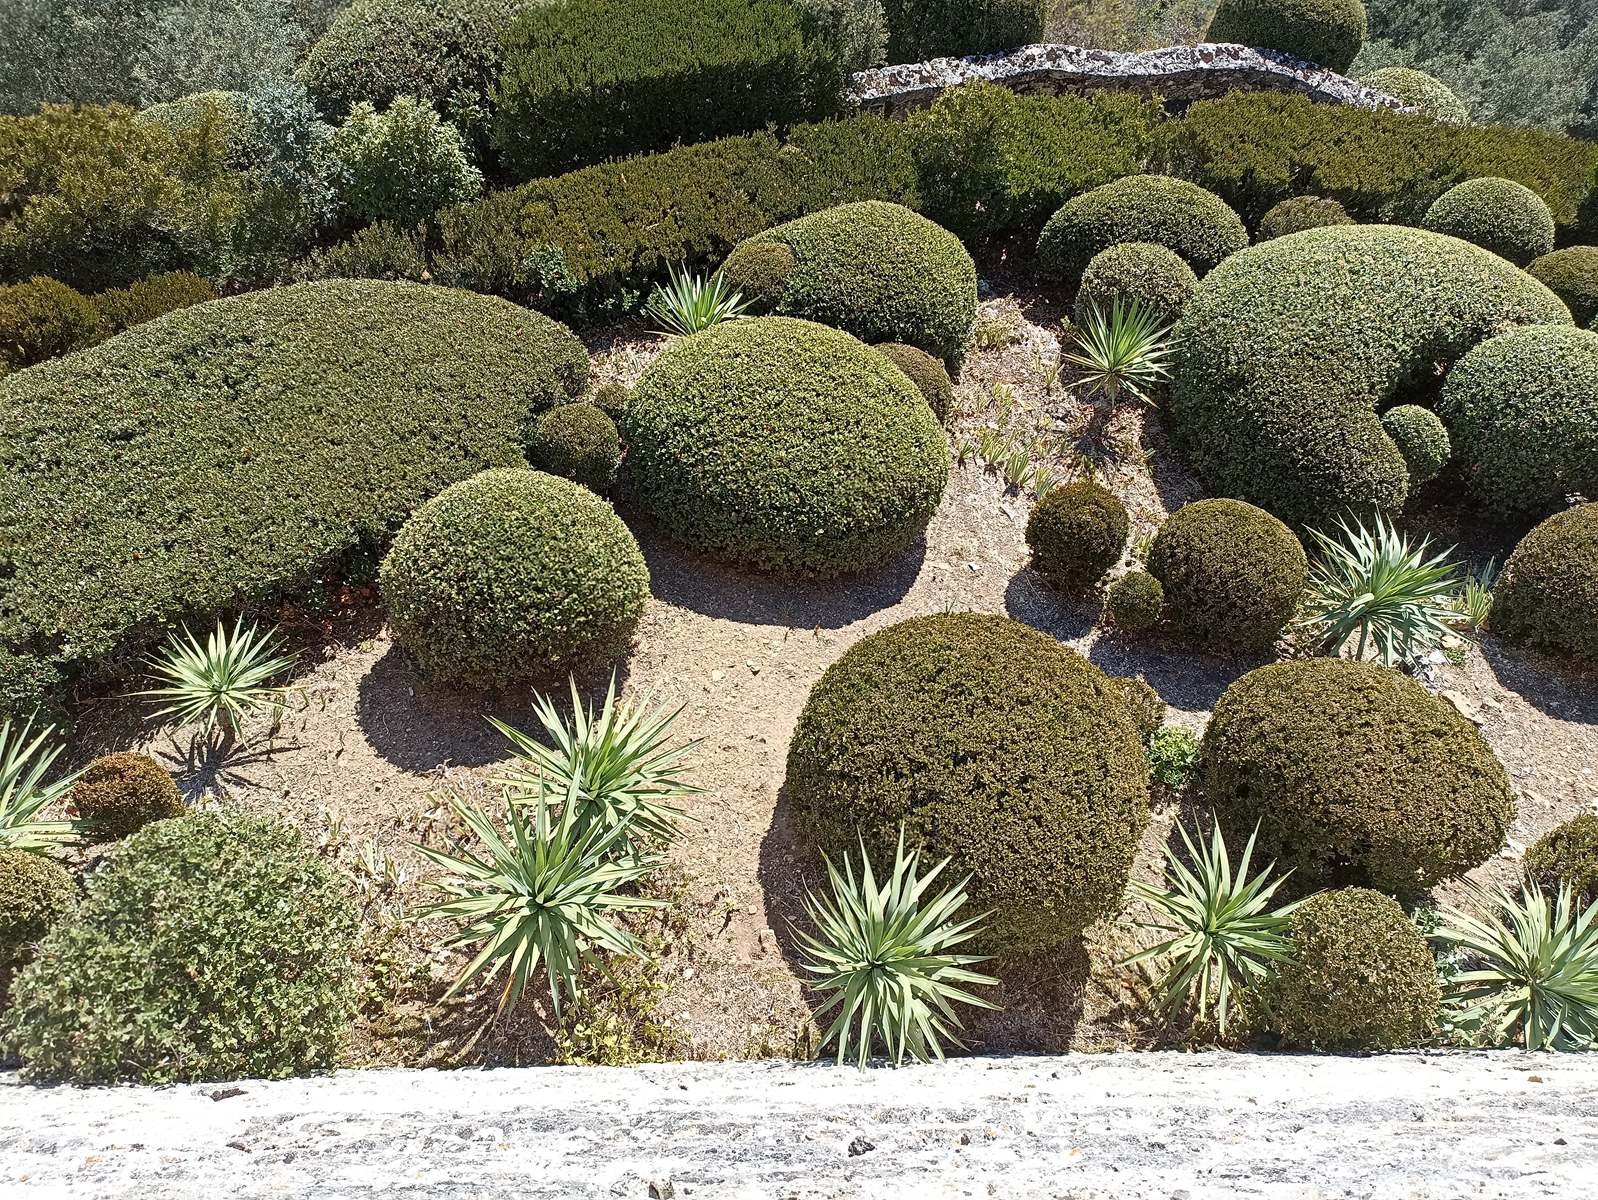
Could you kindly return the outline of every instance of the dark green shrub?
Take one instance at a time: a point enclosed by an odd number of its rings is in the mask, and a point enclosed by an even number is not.
[[[1583,813],[1551,829],[1527,850],[1524,861],[1526,873],[1531,879],[1550,891],[1566,885],[1586,904],[1598,903],[1598,815]]]
[[[400,531],[382,565],[378,583],[396,637],[428,675],[444,680],[497,681],[526,677],[590,655],[618,651],[649,600],[649,573],[635,539],[608,503],[578,485],[535,470],[506,468],[487,471],[451,486],[418,509]]]
[[[968,55],[1008,49],[1043,41],[1048,5],[1041,0],[883,0],[888,29],[888,62],[895,64],[920,62],[935,57]]]
[[[1432,75],[1411,67],[1393,66],[1376,70],[1362,77],[1361,82],[1399,100],[1422,115],[1439,120],[1461,123],[1469,121],[1469,112],[1464,104],[1453,91]]]
[[[1361,0],[1221,0],[1203,39],[1208,42],[1229,43],[1279,51],[1345,74],[1363,46],[1367,32],[1367,16]]]
[[[1141,676],[1128,677],[1111,677],[1111,682],[1119,688],[1124,704],[1145,746],[1161,726],[1167,713],[1167,705],[1157,691]]]
[[[109,336],[170,312],[216,298],[216,292],[207,280],[191,272],[171,272],[136,281],[125,288],[107,290],[91,297],[98,312],[102,335]]]
[[[752,315],[764,315],[775,311],[783,299],[797,263],[793,249],[783,242],[757,239],[740,242],[732,251],[720,268],[722,275],[743,297]]]
[[[92,343],[99,335],[99,315],[93,303],[76,290],[53,279],[37,276],[26,282],[0,288],[0,368],[17,369],[45,361]]]
[[[1404,460],[1409,472],[1411,486],[1417,486],[1434,479],[1451,457],[1452,445],[1447,428],[1434,412],[1419,405],[1407,404],[1397,406],[1382,414],[1382,426]]]
[[[151,822],[183,815],[184,807],[173,776],[146,754],[123,752],[103,756],[90,763],[73,785],[70,801],[79,818],[89,825],[97,836],[112,839],[127,837]]]
[[[1057,587],[1074,592],[1090,591],[1107,570],[1118,562],[1126,546],[1129,532],[1129,516],[1125,506],[1112,492],[1089,479],[1052,488],[1034,506],[1028,518],[1025,534],[1035,569]]]
[[[1490,512],[1536,518],[1564,504],[1569,494],[1598,495],[1598,333],[1555,324],[1514,329],[1483,341],[1463,357],[1448,374],[1438,406],[1473,494]]]
[[[572,480],[594,491],[603,493],[613,486],[621,455],[621,444],[615,420],[595,404],[563,404],[539,416],[529,438],[527,453],[531,465],[550,474]]]
[[[482,175],[471,161],[467,145],[454,125],[441,119],[430,103],[401,95],[381,113],[369,102],[360,102],[327,140],[327,151],[338,165],[340,198],[355,218],[366,221],[390,220],[413,227],[442,207],[474,199],[482,191]]]
[[[1588,326],[1598,315],[1598,245],[1580,245],[1554,251],[1535,260],[1526,270],[1551,290],[1566,304],[1578,326]]]
[[[600,385],[585,399],[610,417],[619,428],[630,400],[630,393],[626,387],[620,384],[612,382]]]
[[[1124,303],[1137,302],[1152,310],[1165,322],[1175,322],[1198,286],[1198,277],[1181,257],[1166,247],[1146,242],[1124,242],[1101,251],[1090,260],[1082,276],[1073,305],[1073,317],[1078,325],[1084,324],[1094,309],[1109,311],[1118,300]]]
[[[1248,245],[1248,234],[1238,215],[1220,198],[1187,181],[1159,175],[1134,175],[1108,183],[1067,201],[1046,223],[1037,245],[1040,267],[1061,278],[1076,278],[1098,252],[1123,242],[1149,242],[1169,248],[1189,263],[1200,276],[1206,274],[1228,256]]]
[[[1294,953],[1280,968],[1271,990],[1272,1024],[1287,1047],[1323,1050],[1398,1050],[1428,1043],[1437,1035],[1442,999],[1435,959],[1422,933],[1391,897],[1362,887],[1318,893],[1293,913],[1289,930]]]
[[[1197,638],[1227,647],[1254,649],[1270,646],[1294,615],[1307,579],[1307,560],[1300,542],[1288,527],[1265,511],[1238,500],[1216,499],[1189,503],[1170,516],[1157,532],[1149,555],[1148,570],[1162,585],[1165,616],[1180,629]]]
[[[1129,633],[1145,632],[1157,626],[1164,616],[1164,590],[1159,580],[1147,571],[1135,569],[1112,582],[1106,592],[1105,609],[1111,620],[1117,628]]]
[[[986,942],[995,952],[1041,949],[1074,937],[1091,922],[1116,911],[1148,812],[1146,760],[1120,686],[1059,641],[1003,617],[965,613],[917,617],[868,636],[846,652],[818,681],[800,715],[788,753],[786,790],[799,823],[836,858],[863,840],[876,862],[890,862],[901,822],[908,844],[921,846],[931,862],[950,855],[950,878],[969,875],[972,911],[996,910]]]
[[[874,347],[905,374],[921,393],[940,423],[946,422],[954,407],[955,398],[952,382],[944,363],[927,352],[916,347],[899,343],[880,343]]]
[[[624,422],[629,490],[672,534],[697,549],[732,562],[770,569],[792,569],[828,575],[878,566],[919,537],[941,499],[948,472],[949,452],[945,435],[920,393],[884,357],[845,333],[791,318],[767,317],[726,323],[672,345],[651,363],[633,391]]]
[[[72,876],[54,860],[22,850],[0,848],[0,975],[24,958],[28,947],[43,937],[49,929],[73,904],[77,895]]]
[[[281,820],[232,811],[197,814],[150,824],[127,840],[89,878],[85,898],[48,933],[12,987],[12,1007],[0,1025],[0,1037],[23,1061],[26,1078],[81,1083],[190,1081],[288,1077],[331,1067],[352,1006],[357,915],[338,881],[293,828]]]
[[[1471,242],[1522,266],[1553,251],[1556,232],[1552,210],[1535,192],[1512,180],[1497,178],[1475,178],[1454,186],[1429,207],[1421,223],[1424,228]]]
[[[961,357],[976,312],[976,270],[970,255],[954,235],[903,206],[879,201],[860,201],[809,214],[758,235],[752,242],[781,242],[792,250],[795,262],[774,312],[832,325],[869,342],[903,342],[945,359]]]
[[[518,463],[533,415],[586,387],[589,364],[581,344],[563,326],[498,300],[412,284],[342,281],[279,288],[196,306],[140,326],[102,345],[0,380],[0,503],[11,575],[0,621],[0,710],[27,712],[41,697],[31,689],[49,677],[109,676],[128,667],[176,622],[199,620],[312,588],[353,553],[381,547],[416,505],[446,485],[489,466]]]
[[[1511,556],[1492,594],[1491,626],[1495,633],[1556,653],[1598,659],[1598,503],[1584,503],[1549,517],[1525,535]]]
[[[1385,226],[1343,226],[1311,230],[1266,242],[1231,258],[1199,287],[1175,333],[1181,347],[1165,407],[1177,448],[1213,491],[1249,500],[1294,523],[1328,524],[1351,510],[1398,510],[1409,496],[1409,468],[1376,414],[1506,324],[1568,323],[1568,312],[1551,292],[1501,259],[1466,243],[1429,232]]]
[[[377,222],[355,232],[340,242],[314,251],[295,267],[294,276],[299,281],[318,281],[328,279],[376,279],[394,281],[427,282],[429,276],[424,232],[421,227],[411,232],[389,222]]]
[[[1295,886],[1366,885],[1399,895],[1413,895],[1479,865],[1500,848],[1515,811],[1513,791],[1504,769],[1473,724],[1409,677],[1375,663],[1321,658],[1261,666],[1233,683],[1217,703],[1204,737],[1205,794],[1231,837],[1246,838],[1258,822],[1260,859],[1295,869]]]
[[[1306,195],[1292,197],[1279,202],[1266,211],[1258,224],[1257,240],[1261,242],[1308,229],[1355,223],[1346,210],[1338,201],[1315,196]]]

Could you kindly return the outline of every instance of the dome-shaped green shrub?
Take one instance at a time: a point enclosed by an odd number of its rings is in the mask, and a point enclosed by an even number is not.
[[[971,911],[995,910],[986,944],[992,951],[1024,951],[1059,944],[1117,908],[1148,812],[1147,767],[1139,735],[1118,683],[1053,638],[1003,617],[964,613],[917,617],[868,636],[845,653],[817,682],[800,716],[788,753],[787,791],[799,821],[835,858],[853,849],[859,835],[877,862],[890,862],[901,822],[908,845],[921,845],[930,861],[950,855],[949,879],[970,875]]]
[[[608,503],[576,484],[539,471],[507,468],[487,471],[449,487],[416,511],[399,533],[380,570],[379,586],[396,637],[426,673],[440,679],[497,681],[529,676],[597,652],[614,652],[643,611],[649,596],[649,572],[635,539]]]
[[[1249,500],[1296,524],[1330,524],[1351,510],[1398,510],[1408,497],[1410,471],[1377,415],[1478,343],[1510,324],[1569,324],[1569,313],[1553,293],[1502,259],[1459,240],[1420,230],[1375,224],[1313,229],[1275,239],[1236,254],[1202,282],[1174,333],[1180,346],[1165,409],[1177,448],[1213,492]]]
[[[596,388],[584,399],[605,413],[619,428],[630,399],[630,393],[626,386],[613,382],[603,384]]]
[[[130,835],[149,823],[182,815],[184,807],[173,777],[147,754],[123,752],[103,756],[90,763],[73,785],[71,802],[78,815],[97,836],[115,839]]]
[[[1106,592],[1105,609],[1116,627],[1129,633],[1143,632],[1156,627],[1164,616],[1164,590],[1159,580],[1147,571],[1136,570],[1127,573],[1111,583]]]
[[[1434,232],[1456,237],[1488,250],[1522,267],[1553,250],[1556,233],[1555,219],[1546,201],[1522,184],[1506,179],[1486,177],[1468,180],[1448,190],[1431,205],[1422,219],[1422,227]]]
[[[1259,222],[1257,241],[1261,242],[1309,229],[1353,224],[1354,220],[1337,200],[1310,195],[1301,195],[1280,201],[1267,210]]]
[[[1221,0],[1203,39],[1208,42],[1240,44],[1254,48],[1276,50],[1343,74],[1349,69],[1364,44],[1367,32],[1367,15],[1361,0]]]
[[[1204,737],[1205,793],[1231,838],[1246,839],[1258,823],[1260,858],[1295,870],[1295,886],[1366,885],[1397,895],[1412,895],[1479,865],[1500,848],[1515,811],[1508,774],[1473,724],[1408,676],[1374,663],[1321,658],[1262,666],[1233,682],[1217,703]]]
[[[1527,268],[1528,272],[1551,290],[1566,304],[1577,326],[1588,326],[1598,318],[1598,245],[1580,245],[1554,251],[1537,259]]]
[[[786,295],[788,284],[797,267],[797,260],[794,250],[784,242],[762,240],[757,238],[739,243],[726,258],[720,270],[727,283],[739,293],[752,314],[768,314],[776,311]]]
[[[1454,92],[1434,76],[1411,67],[1394,66],[1379,69],[1361,77],[1360,82],[1402,102],[1422,115],[1449,122],[1464,123],[1470,118],[1467,108]]]
[[[71,875],[56,861],[18,849],[0,849],[0,980],[5,970],[25,956],[28,946],[42,938],[61,915],[68,910],[76,899],[76,889]]]
[[[734,286],[758,296],[775,278],[769,258],[753,258],[752,244],[779,243],[792,250],[794,264],[771,311],[835,326],[867,342],[901,342],[946,359],[960,358],[976,314],[976,273],[973,261],[957,237],[926,218],[902,206],[881,201],[861,201],[818,211],[761,233],[735,249],[723,270]]]
[[[124,288],[113,289],[96,294],[91,298],[99,316],[102,335],[110,336],[167,313],[216,298],[216,293],[208,281],[192,272],[167,272],[137,281]]]
[[[1409,470],[1411,485],[1415,486],[1434,479],[1452,455],[1451,441],[1446,427],[1433,411],[1418,405],[1406,404],[1395,407],[1382,414],[1382,426],[1403,458]]]
[[[1551,829],[1529,848],[1524,859],[1525,871],[1530,879],[1551,892],[1565,885],[1585,903],[1598,903],[1598,815],[1583,813]]]
[[[1164,246],[1179,255],[1202,277],[1227,257],[1248,245],[1248,234],[1240,218],[1220,197],[1188,181],[1161,175],[1134,175],[1115,180],[1070,199],[1046,222],[1038,243],[1039,266],[1046,272],[1063,279],[1076,279],[1096,254],[1122,242],[1146,242]]]
[[[92,302],[76,290],[52,278],[36,276],[28,281],[0,288],[0,368],[16,369],[33,365],[72,351],[93,342],[99,334],[99,315]]]
[[[1290,958],[1281,965],[1271,990],[1271,1022],[1286,1046],[1303,1049],[1384,1051],[1427,1044],[1438,1032],[1442,996],[1435,960],[1423,934],[1391,897],[1366,888],[1348,888],[1315,894],[1293,913],[1288,933],[1294,947]]]
[[[553,408],[538,418],[529,437],[527,452],[530,464],[539,470],[574,481],[597,492],[605,492],[614,484],[621,455],[621,444],[616,422],[594,403],[572,403]]]
[[[1598,659],[1598,503],[1592,501],[1550,516],[1526,535],[1513,551],[1493,592],[1490,624],[1495,633],[1555,653]]]
[[[677,342],[652,361],[635,387],[623,426],[628,448],[626,477],[630,491],[672,534],[697,549],[736,563],[830,575],[878,566],[916,541],[939,504],[948,475],[949,451],[944,432],[919,391],[884,356],[847,334],[811,322],[771,316],[731,322]]]
[[[1540,516],[1564,504],[1569,494],[1598,495],[1598,333],[1553,325],[1514,329],[1482,342],[1462,358],[1449,373],[1437,405],[1473,494],[1488,511],[1500,515]]]
[[[1149,554],[1148,570],[1162,584],[1165,616],[1177,627],[1196,638],[1225,647],[1256,650],[1270,645],[1293,617],[1307,579],[1307,560],[1300,541],[1286,525],[1260,508],[1237,500],[1215,499],[1191,503],[1176,511],[1158,530]]]
[[[954,390],[947,368],[941,360],[915,347],[900,343],[883,343],[874,347],[906,375],[922,394],[940,423],[946,422],[954,406]]]
[[[1025,532],[1034,568],[1057,586],[1069,591],[1090,591],[1102,575],[1120,559],[1129,535],[1129,515],[1125,506],[1112,492],[1089,479],[1052,488],[1031,510]]]
[[[53,927],[12,986],[12,1007],[0,1025],[0,1040],[21,1057],[26,1078],[92,1084],[125,1081],[151,1083],[293,1076],[331,1067],[352,1006],[358,919],[340,881],[287,822],[233,810],[155,822],[127,839],[88,879],[86,897]]]
[[[1093,256],[1085,269],[1074,301],[1073,317],[1077,324],[1084,324],[1093,310],[1108,311],[1116,301],[1140,303],[1154,312],[1165,322],[1175,322],[1198,286],[1198,277],[1181,257],[1166,247],[1148,242],[1125,242],[1110,247]]]

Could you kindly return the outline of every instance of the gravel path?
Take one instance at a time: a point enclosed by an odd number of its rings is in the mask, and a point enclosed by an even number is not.
[[[1362,1058],[1124,1053],[1099,1056],[957,1060],[940,1066],[868,1072],[775,1062],[663,1065],[632,1069],[556,1068],[459,1072],[369,1071],[310,1080],[150,1089],[31,1089],[0,1075],[0,1194],[12,1200],[41,1197],[382,1198],[386,1200],[617,1197],[779,1198],[1102,1197],[1106,1200],[1371,1197],[1399,1200],[1590,1196],[1598,1173],[1598,1056],[1461,1053]]]

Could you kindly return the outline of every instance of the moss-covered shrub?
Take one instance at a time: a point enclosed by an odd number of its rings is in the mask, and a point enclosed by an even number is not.
[[[1491,626],[1495,633],[1555,653],[1598,659],[1598,502],[1581,504],[1547,518],[1524,537],[1513,552],[1493,592]]]
[[[937,507],[947,480],[949,453],[945,435],[921,394],[885,357],[843,332],[792,318],[768,317],[727,323],[671,346],[649,365],[633,392],[624,421],[628,487],[671,533],[697,549],[736,563],[828,575],[877,566],[915,541]]]
[[[1451,457],[1452,447],[1447,428],[1434,412],[1420,405],[1408,404],[1397,406],[1382,414],[1382,426],[1406,463],[1412,487],[1428,482],[1438,474]]]
[[[192,1081],[293,1076],[330,1067],[350,1014],[357,916],[338,879],[291,826],[280,820],[231,811],[197,814],[151,824],[121,844],[113,856],[89,877],[85,898],[51,929],[12,986],[12,1008],[0,1024],[4,1044],[22,1058],[27,1078],[83,1083]]]
[[[1310,195],[1292,197],[1278,202],[1265,212],[1258,225],[1257,240],[1262,242],[1308,229],[1353,224],[1353,219],[1339,201]]]
[[[54,860],[22,850],[0,848],[0,977],[26,955],[28,947],[43,937],[62,914],[69,910],[76,898],[76,888],[69,872]]]
[[[1513,792],[1506,772],[1476,728],[1456,710],[1408,677],[1378,664],[1321,658],[1263,666],[1235,681],[1217,703],[1204,738],[1206,794],[1230,836],[1246,838],[1258,822],[1261,859],[1296,869],[1295,886],[1360,885],[1409,896],[1479,865],[1500,848],[1514,813]]]
[[[976,312],[976,273],[973,261],[957,237],[903,206],[879,201],[863,201],[817,212],[759,234],[754,242],[778,242],[791,248],[795,261],[774,312],[833,325],[869,342],[902,342],[949,360],[961,356]],[[732,282],[741,286],[737,263],[733,262]]]
[[[1215,268],[1222,260],[1248,245],[1248,234],[1239,216],[1219,197],[1190,182],[1162,175],[1132,175],[1106,184],[1068,200],[1045,224],[1038,243],[1039,264],[1047,273],[1074,280],[1096,254],[1122,242],[1149,242],[1169,248],[1185,260],[1201,276]]]
[[[987,944],[998,951],[1037,949],[1062,942],[1116,909],[1148,811],[1146,763],[1139,735],[1118,683],[1053,638],[1002,617],[967,613],[934,615],[901,622],[860,641],[822,675],[801,713],[788,753],[787,791],[799,821],[835,858],[853,848],[859,835],[876,861],[890,861],[901,822],[908,844],[922,846],[932,861],[949,855],[951,879],[969,874],[972,911],[996,910]]]
[[[1124,242],[1101,251],[1090,260],[1082,276],[1074,302],[1073,317],[1077,324],[1083,325],[1094,308],[1108,311],[1118,299],[1122,303],[1138,302],[1156,313],[1163,322],[1175,322],[1198,287],[1198,277],[1181,257],[1166,247],[1146,242]]]
[[[1177,448],[1213,491],[1253,502],[1294,523],[1329,523],[1351,510],[1399,509],[1409,495],[1409,470],[1377,414],[1435,375],[1436,364],[1452,362],[1508,324],[1569,324],[1568,313],[1552,292],[1499,258],[1459,240],[1424,231],[1385,226],[1342,226],[1305,231],[1269,241],[1232,257],[1203,282],[1175,331],[1181,345],[1166,407]]]
[[[1376,70],[1362,77],[1361,82],[1399,100],[1423,115],[1434,119],[1460,123],[1468,121],[1469,113],[1465,105],[1452,90],[1432,75],[1411,67],[1393,66]]]
[[[1176,511],[1158,530],[1149,554],[1148,569],[1163,588],[1164,613],[1174,626],[1203,641],[1237,649],[1259,649],[1270,645],[1293,617],[1307,579],[1307,561],[1301,543],[1286,525],[1260,508],[1237,500],[1218,499],[1193,502]]]
[[[792,248],[782,242],[761,240],[757,238],[736,245],[719,270],[727,282],[741,294],[751,314],[762,315],[775,311],[781,303],[797,264],[796,256]]]
[[[1468,241],[1522,266],[1553,251],[1557,228],[1550,208],[1539,195],[1517,182],[1499,178],[1475,178],[1454,186],[1431,205],[1422,221],[1422,228]]]
[[[1598,332],[1551,325],[1514,329],[1479,343],[1450,370],[1437,406],[1473,494],[1487,510],[1502,515],[1539,517],[1565,504],[1568,494],[1598,495]]]
[[[193,272],[169,272],[136,281],[125,288],[107,290],[91,297],[98,314],[102,335],[110,336],[167,313],[216,298],[216,292],[208,281]]]
[[[596,492],[604,493],[614,485],[621,455],[620,439],[615,420],[597,405],[577,403],[559,406],[541,415],[536,422],[528,442],[528,459],[532,466],[553,475],[572,480]]]
[[[396,637],[426,673],[438,679],[496,681],[526,677],[598,652],[614,656],[647,604],[650,576],[636,541],[608,503],[576,484],[539,471],[505,468],[487,471],[449,487],[418,509],[402,529],[382,565],[378,583]]]
[[[1583,813],[1548,831],[1527,850],[1524,861],[1525,872],[1532,880],[1551,892],[1565,885],[1586,904],[1598,903],[1598,815]]]
[[[99,315],[93,303],[76,290],[53,279],[37,276],[28,281],[0,288],[0,370],[27,367],[75,350],[96,340],[99,332]]]
[[[1598,245],[1579,245],[1552,252],[1537,259],[1527,268],[1528,272],[1551,290],[1566,304],[1578,326],[1588,326],[1598,315]]]
[[[1048,6],[1043,0],[883,0],[889,33],[887,62],[894,63],[913,63],[940,56],[960,56],[1005,50],[1043,40]]]
[[[1276,50],[1345,74],[1363,46],[1367,32],[1367,15],[1361,0],[1221,0],[1204,37],[1204,41],[1240,44],[1256,48]]]
[[[1163,586],[1157,578],[1147,571],[1133,570],[1113,581],[1106,591],[1105,611],[1117,628],[1129,633],[1140,633],[1155,628],[1163,618],[1165,601]]]
[[[874,347],[905,374],[925,398],[939,422],[946,422],[954,406],[954,390],[948,371],[943,362],[919,348],[901,343],[881,343]]]
[[[1119,561],[1129,535],[1129,515],[1125,506],[1111,491],[1088,479],[1051,489],[1032,507],[1025,533],[1034,568],[1057,587],[1074,592],[1090,591],[1107,570]]]
[[[103,756],[90,763],[73,785],[70,801],[79,818],[88,825],[96,836],[113,839],[127,837],[151,822],[183,815],[184,807],[173,776],[145,753],[123,752]]]
[[[1294,953],[1280,968],[1271,991],[1272,1023],[1286,1046],[1305,1049],[1381,1051],[1403,1049],[1428,1043],[1437,1033],[1442,999],[1435,960],[1423,934],[1390,896],[1358,887],[1324,892],[1310,898],[1293,913],[1289,930]]]

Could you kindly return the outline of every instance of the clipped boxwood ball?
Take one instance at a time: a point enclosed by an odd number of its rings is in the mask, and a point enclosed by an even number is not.
[[[1047,221],[1037,245],[1041,269],[1064,280],[1078,277],[1097,253],[1124,242],[1151,242],[1174,251],[1201,276],[1249,243],[1242,220],[1220,197],[1188,181],[1162,175],[1134,175],[1115,180],[1070,199]]]
[[[1300,541],[1286,525],[1263,510],[1238,500],[1215,499],[1189,503],[1170,516],[1157,532],[1149,554],[1148,569],[1163,587],[1164,613],[1176,627],[1201,640],[1237,649],[1260,649],[1271,645],[1294,615],[1307,579],[1307,560]]]
[[[1034,568],[1054,585],[1069,591],[1089,591],[1106,571],[1120,559],[1129,535],[1129,514],[1124,504],[1109,490],[1088,479],[1050,489],[1032,508],[1025,531],[1026,541],[1032,552]]]
[[[1537,259],[1527,268],[1528,272],[1551,290],[1566,304],[1577,326],[1590,326],[1598,317],[1598,246],[1580,245],[1554,251]]]
[[[1256,239],[1261,242],[1309,229],[1351,224],[1355,223],[1342,204],[1336,200],[1310,195],[1301,195],[1282,200],[1268,209],[1260,221]]]
[[[1361,0],[1221,0],[1203,38],[1206,42],[1239,44],[1260,49],[1275,50],[1345,74],[1363,47],[1367,32],[1367,15]]]
[[[114,839],[128,836],[151,822],[183,815],[184,807],[173,776],[147,754],[124,752],[100,757],[91,762],[73,784],[71,802],[78,815],[97,835]]]
[[[1454,92],[1434,76],[1411,67],[1393,66],[1376,70],[1362,77],[1359,81],[1398,100],[1423,115],[1439,120],[1463,124],[1469,120],[1469,114],[1465,105]]]
[[[954,234],[906,207],[882,201],[861,201],[814,212],[755,236],[735,249],[723,270],[740,289],[780,270],[780,259],[748,261],[754,244],[779,243],[790,249],[794,263],[772,312],[832,325],[865,341],[906,343],[950,361],[962,356],[976,311],[976,268],[968,252]]]
[[[1487,511],[1501,515],[1538,517],[1563,505],[1570,494],[1598,495],[1598,332],[1553,325],[1513,329],[1480,343],[1450,370],[1437,406],[1473,494]]]
[[[1598,903],[1598,815],[1583,813],[1548,831],[1527,850],[1524,861],[1526,875],[1551,893],[1566,885],[1585,904]]]
[[[720,268],[724,280],[740,294],[750,313],[760,315],[776,311],[782,302],[797,264],[794,250],[783,242],[754,239],[741,243],[734,248]]]
[[[1507,179],[1486,177],[1468,180],[1449,189],[1430,206],[1421,223],[1425,229],[1462,239],[1488,250],[1522,267],[1553,250],[1556,232],[1555,220],[1548,205],[1541,197],[1523,185]]]
[[[528,460],[533,467],[559,477],[572,480],[596,492],[606,492],[614,483],[621,456],[620,438],[615,421],[594,403],[573,403],[551,409],[537,419],[529,438],[527,450]]]
[[[1272,1022],[1286,1046],[1300,1049],[1386,1051],[1427,1044],[1437,1034],[1442,997],[1435,960],[1423,934],[1391,897],[1366,888],[1347,888],[1313,895],[1292,914],[1289,931],[1294,953],[1281,967],[1272,987]]]
[[[950,451],[943,431],[921,393],[884,356],[846,333],[807,321],[770,317],[729,322],[673,344],[648,366],[633,393],[624,426],[629,455],[626,468],[629,491],[671,534],[696,549],[737,564],[831,575],[878,566],[915,543],[938,506],[948,477]]]
[[[1494,633],[1557,654],[1567,654],[1582,658],[1598,658],[1598,502],[1590,502],[1553,515],[1531,530],[1514,549],[1494,590],[1490,621]]]
[[[950,856],[949,879],[970,875],[970,911],[996,910],[984,945],[996,952],[1035,950],[1061,943],[1117,908],[1148,812],[1147,767],[1139,734],[1119,683],[1053,638],[1004,617],[966,613],[917,617],[868,636],[845,653],[819,680],[802,710],[787,756],[787,788],[797,818],[836,861],[862,838],[875,861],[890,864],[901,822],[908,845],[921,846],[930,862]]]
[[[1164,590],[1159,580],[1147,571],[1138,570],[1129,572],[1116,580],[1107,588],[1105,605],[1106,611],[1116,627],[1129,633],[1145,632],[1158,625],[1164,613]]]
[[[1294,886],[1359,885],[1411,896],[1481,864],[1501,847],[1516,807],[1507,773],[1474,725],[1407,675],[1373,663],[1321,658],[1263,666],[1233,682],[1217,703],[1203,741],[1207,801],[1214,805],[1229,837],[1247,838],[1258,823],[1260,858],[1296,870]]]
[[[619,428],[631,394],[626,387],[618,383],[611,382],[600,385],[583,399],[603,411]]]
[[[30,366],[67,353],[93,342],[99,333],[100,318],[95,305],[75,289],[52,278],[37,276],[27,281],[0,287],[0,371]]]
[[[395,636],[428,675],[441,679],[495,681],[529,676],[599,651],[615,652],[642,612],[649,598],[649,573],[636,541],[609,503],[576,484],[536,470],[500,467],[452,485],[418,509],[404,525],[380,568],[379,585]]]
[[[918,348],[900,343],[883,343],[874,347],[903,372],[922,394],[940,423],[946,421],[954,406],[954,389],[947,369],[941,360]]]
[[[1105,249],[1092,258],[1084,271],[1073,306],[1073,320],[1081,326],[1095,309],[1108,312],[1117,300],[1126,303],[1137,302],[1156,313],[1163,322],[1175,322],[1198,285],[1198,277],[1181,257],[1166,247],[1148,242],[1125,242]]]
[[[1382,415],[1382,427],[1399,451],[1409,469],[1411,486],[1419,485],[1436,477],[1451,456],[1451,442],[1447,429],[1434,412],[1419,405],[1407,404],[1397,406]]]
[[[65,868],[53,860],[30,852],[14,849],[0,849],[0,972],[20,961],[30,945],[43,937],[60,916],[70,908],[76,898],[76,890],[72,877]]]

